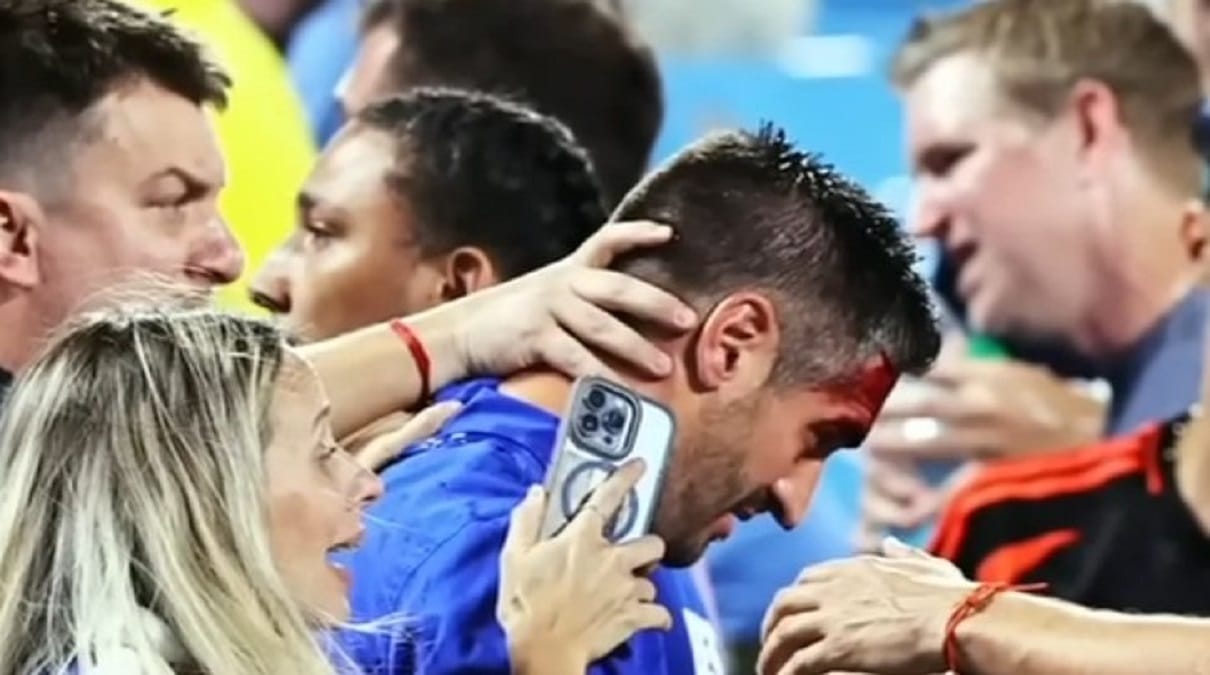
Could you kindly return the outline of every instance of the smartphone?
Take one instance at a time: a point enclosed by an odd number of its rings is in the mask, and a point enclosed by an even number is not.
[[[636,458],[645,461],[645,472],[606,527],[605,537],[614,542],[625,542],[644,536],[651,531],[665,476],[673,454],[676,427],[674,417],[666,407],[616,383],[596,377],[582,377],[575,382],[569,404],[560,426],[545,486],[548,496],[541,532],[543,537],[554,537],[573,519],[600,484],[621,466]]]

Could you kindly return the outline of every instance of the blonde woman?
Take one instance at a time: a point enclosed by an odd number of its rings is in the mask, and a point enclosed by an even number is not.
[[[203,310],[177,312],[129,309],[85,317],[59,336],[14,384],[0,428],[0,636],[0,675],[71,672],[115,674],[304,675],[346,672],[321,630],[347,619],[348,574],[328,561],[329,552],[359,544],[362,510],[382,489],[379,480],[334,443],[326,394],[313,368],[268,324]],[[559,672],[567,674],[564,657],[574,653],[583,663],[613,648],[635,630],[667,624],[667,614],[640,600],[634,570],[661,558],[662,544],[649,539],[621,548],[608,547],[593,519],[615,507],[637,474],[632,469],[598,493],[598,504],[584,512],[582,524],[547,542],[535,541],[532,524],[542,496],[536,493],[520,507],[504,566],[500,617],[512,639],[517,672],[534,675],[552,672],[542,650],[551,643],[561,645]]]

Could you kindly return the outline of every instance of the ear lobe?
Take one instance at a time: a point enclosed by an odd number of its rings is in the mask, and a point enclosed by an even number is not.
[[[25,195],[0,191],[0,281],[20,288],[29,289],[41,282],[37,257],[40,228],[43,222],[43,215],[35,201]]]
[[[441,294],[443,302],[456,299],[498,284],[502,282],[494,264],[485,251],[476,247],[462,247],[455,250],[446,257]]]
[[[698,383],[707,390],[714,390],[727,385],[739,385],[746,392],[763,386],[768,379],[776,362],[780,341],[780,331],[774,306],[766,296],[752,291],[730,295],[715,306],[703,320],[693,351],[691,363]]]

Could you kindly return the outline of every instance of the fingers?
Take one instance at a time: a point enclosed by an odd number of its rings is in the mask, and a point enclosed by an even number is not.
[[[882,532],[889,528],[907,529],[917,527],[931,516],[937,504],[933,489],[923,483],[911,469],[904,469],[893,463],[875,460],[870,462],[862,496],[862,526],[872,531]]]
[[[595,532],[602,534],[609,518],[616,514],[626,498],[643,473],[645,467],[642,460],[632,460],[621,467],[606,479],[594,492],[579,514],[574,519],[573,526],[590,527]]]
[[[779,591],[768,608],[762,622],[760,633],[762,642],[768,638],[772,630],[785,618],[792,615],[806,613],[817,610],[819,606],[817,598],[810,589],[802,585],[792,585]]]
[[[889,398],[880,415],[880,422],[887,420],[903,420],[917,418],[932,418],[942,420],[950,424],[978,422],[993,417],[997,411],[994,405],[995,401],[982,397],[971,397],[967,391],[952,388],[932,387],[927,389],[920,388],[912,389],[909,394],[899,394]]]
[[[628,571],[635,571],[657,563],[663,558],[666,549],[664,541],[658,537],[651,535],[620,545],[615,548],[615,553],[621,565]]]
[[[844,675],[831,666],[826,658],[827,650],[822,642],[817,642],[805,648],[796,650],[782,667],[776,671],[776,675]]]
[[[635,577],[633,589],[630,595],[630,599],[639,603],[651,603],[657,598],[657,589],[653,582],[649,579],[642,577]]]
[[[579,296],[597,306],[672,330],[682,331],[694,327],[697,317],[693,309],[671,294],[648,283],[622,273],[608,270],[584,269],[577,272],[571,283],[572,290]]]
[[[545,501],[545,491],[540,485],[532,485],[523,500],[512,512],[510,518],[510,525],[502,551],[502,559],[512,558],[529,550],[540,540],[541,519]]]
[[[402,418],[394,430],[385,432],[370,440],[356,454],[358,461],[367,468],[375,471],[394,460],[405,448],[433,435],[453,416],[462,408],[461,402],[451,401],[434,404],[410,418]]]
[[[671,227],[647,221],[630,221],[632,222],[610,223],[603,226],[580,246],[570,259],[578,263],[594,267],[605,267],[620,254],[635,248],[659,245],[670,241],[674,234]]]
[[[672,359],[661,351],[622,320],[588,301],[573,295],[568,302],[553,307],[555,319],[558,324],[580,342],[598,349],[657,376],[667,375],[671,371]],[[580,376],[587,373],[573,372],[566,374]],[[580,349],[589,352],[585,347],[577,343]]]
[[[667,630],[671,629],[673,621],[671,615],[665,606],[648,601],[634,605],[631,611],[629,625],[633,632],[651,629]]]
[[[824,635],[818,616],[814,614],[789,615],[773,625],[767,638],[764,642],[757,663],[757,672],[763,675],[774,675],[783,672],[783,668],[799,650],[806,649],[823,639]]]
[[[537,355],[541,361],[549,365],[556,370],[574,378],[586,376],[596,376],[617,381],[620,376],[602,361],[587,347],[563,329],[553,331],[549,336],[541,338],[536,347]]]

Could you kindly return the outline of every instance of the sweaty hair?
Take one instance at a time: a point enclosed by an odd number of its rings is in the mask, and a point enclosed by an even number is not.
[[[113,311],[84,316],[67,328],[16,381],[0,421],[0,588],[0,673],[57,673],[71,665],[159,675],[186,672],[243,675],[332,675],[334,669],[314,631],[316,621],[288,587],[271,553],[264,454],[272,435],[270,408],[280,378],[298,371],[277,330],[268,324],[206,310],[170,311],[129,305]]]
[[[893,60],[892,77],[898,87],[909,88],[940,60],[958,53],[973,53],[986,59],[1009,102],[1047,122],[1064,110],[1073,86],[1082,79],[1101,82],[1113,92],[1122,118],[1154,173],[1191,194],[1200,188],[1201,168],[1193,143],[1193,129],[1202,99],[1197,63],[1169,28],[1146,7],[1135,2],[1096,0],[990,0],[956,12],[917,20]]]
[[[565,128],[555,120],[483,93],[422,89],[378,102],[359,113],[358,122],[388,134],[395,140],[395,167],[386,180],[410,214],[423,255],[443,255],[461,246],[475,246],[487,252],[506,278],[521,275],[566,256],[604,223],[607,216],[589,160]]]
[[[914,270],[915,254],[892,215],[861,188],[815,156],[795,149],[782,131],[766,124],[756,132],[731,132],[713,135],[684,149],[627,195],[612,220],[648,219],[673,225],[677,234],[670,244],[625,255],[615,266],[669,290],[704,311],[729,294],[744,289],[766,293],[775,303],[783,338],[776,376],[782,383],[822,385],[853,377],[861,365],[883,356],[900,372],[921,372],[936,356],[941,343],[924,282]]]
[[[598,0],[393,0],[393,16],[379,12],[379,19],[389,16],[400,36],[400,46],[390,64],[392,84],[398,91],[416,86],[439,86],[487,92],[510,99],[563,122],[588,152],[602,184],[607,205],[613,206],[642,177],[662,121],[663,105],[659,73],[652,51],[637,37],[617,11]]]
[[[60,166],[68,149],[88,128],[86,111],[117,88],[143,78],[196,104],[225,105],[229,79],[223,71],[205,56],[200,45],[166,20],[119,0],[6,0],[0,3],[0,149],[0,181],[15,180],[19,171]]]

